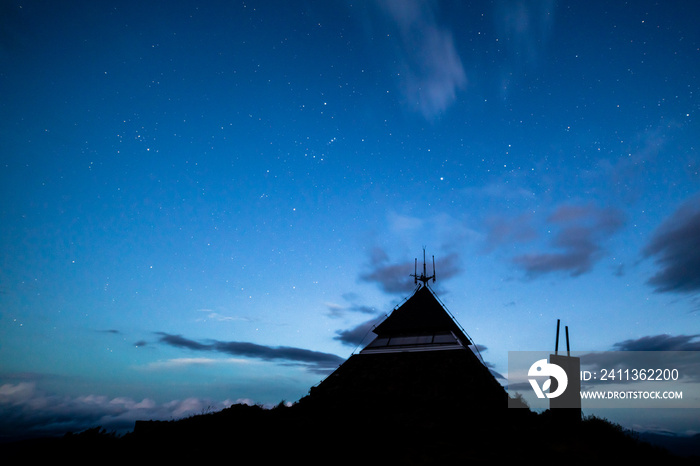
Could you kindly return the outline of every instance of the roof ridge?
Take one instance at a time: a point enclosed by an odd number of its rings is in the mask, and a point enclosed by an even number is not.
[[[414,345],[419,341],[423,348],[439,345],[443,347],[446,342],[443,338],[435,338],[435,336],[453,334],[450,344],[465,347],[472,345],[470,338],[434,292],[425,284],[416,289],[412,296],[405,300],[403,304],[394,309],[384,320],[371,330],[378,336],[367,347],[380,345],[384,343],[388,344],[392,338],[396,341],[400,338],[408,342],[407,337],[411,337],[415,340]],[[433,337],[428,341],[429,336]]]

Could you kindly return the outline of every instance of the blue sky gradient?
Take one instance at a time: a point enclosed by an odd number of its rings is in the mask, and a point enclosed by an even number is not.
[[[557,318],[569,326],[572,348],[582,352],[637,348],[697,350],[700,333],[700,123],[700,7],[694,2],[437,1],[397,0],[277,2],[273,1],[65,2],[7,0],[0,6],[0,245],[0,408],[3,432],[77,430],[95,425],[131,429],[135,419],[178,418],[244,401],[265,404],[297,400],[356,349],[369,328],[412,293],[414,258],[435,255],[438,296],[478,345],[494,371],[506,375],[508,351],[553,350]],[[700,432],[697,413],[610,413],[611,419],[641,430]]]

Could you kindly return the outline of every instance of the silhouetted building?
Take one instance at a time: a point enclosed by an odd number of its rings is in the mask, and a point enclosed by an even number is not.
[[[353,406],[363,410],[374,408],[375,412],[392,412],[410,406],[414,413],[434,413],[442,411],[449,413],[507,409],[507,393],[474,351],[473,343],[429,287],[428,283],[435,276],[427,277],[425,272],[421,275],[414,275],[417,287],[413,294],[372,331],[377,336],[357,354],[353,355],[317,386],[311,389],[308,399],[328,407]]]

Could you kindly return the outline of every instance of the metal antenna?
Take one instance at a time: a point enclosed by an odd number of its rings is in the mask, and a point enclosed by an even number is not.
[[[417,274],[417,258],[416,258],[414,267],[415,271],[413,275],[414,279],[414,283],[417,283],[417,281],[421,281],[425,285],[431,280],[435,281],[435,276],[434,255],[433,258],[433,276],[427,276],[425,257],[425,246],[423,249],[423,272],[419,277]]]

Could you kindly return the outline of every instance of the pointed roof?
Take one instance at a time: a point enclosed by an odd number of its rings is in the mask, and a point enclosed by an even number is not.
[[[372,330],[377,336],[362,352],[422,350],[422,351],[466,347],[473,344],[461,327],[456,322],[427,285],[424,284],[417,289],[413,295],[376,327]]]
[[[382,412],[402,412],[406,406],[422,406],[430,411],[431,407],[450,406],[451,412],[459,406],[470,411],[507,407],[507,394],[483,361],[470,347],[474,344],[429,287],[427,282],[434,279],[435,275],[427,276],[424,265],[423,275],[414,274],[418,286],[413,294],[373,330],[376,338],[357,354],[352,355],[331,374],[310,391],[302,401],[320,406],[364,410],[376,414]]]
[[[428,286],[422,286],[385,320],[373,330],[378,335],[391,335],[430,331],[431,332],[449,330],[461,332],[453,320],[437,299]]]

